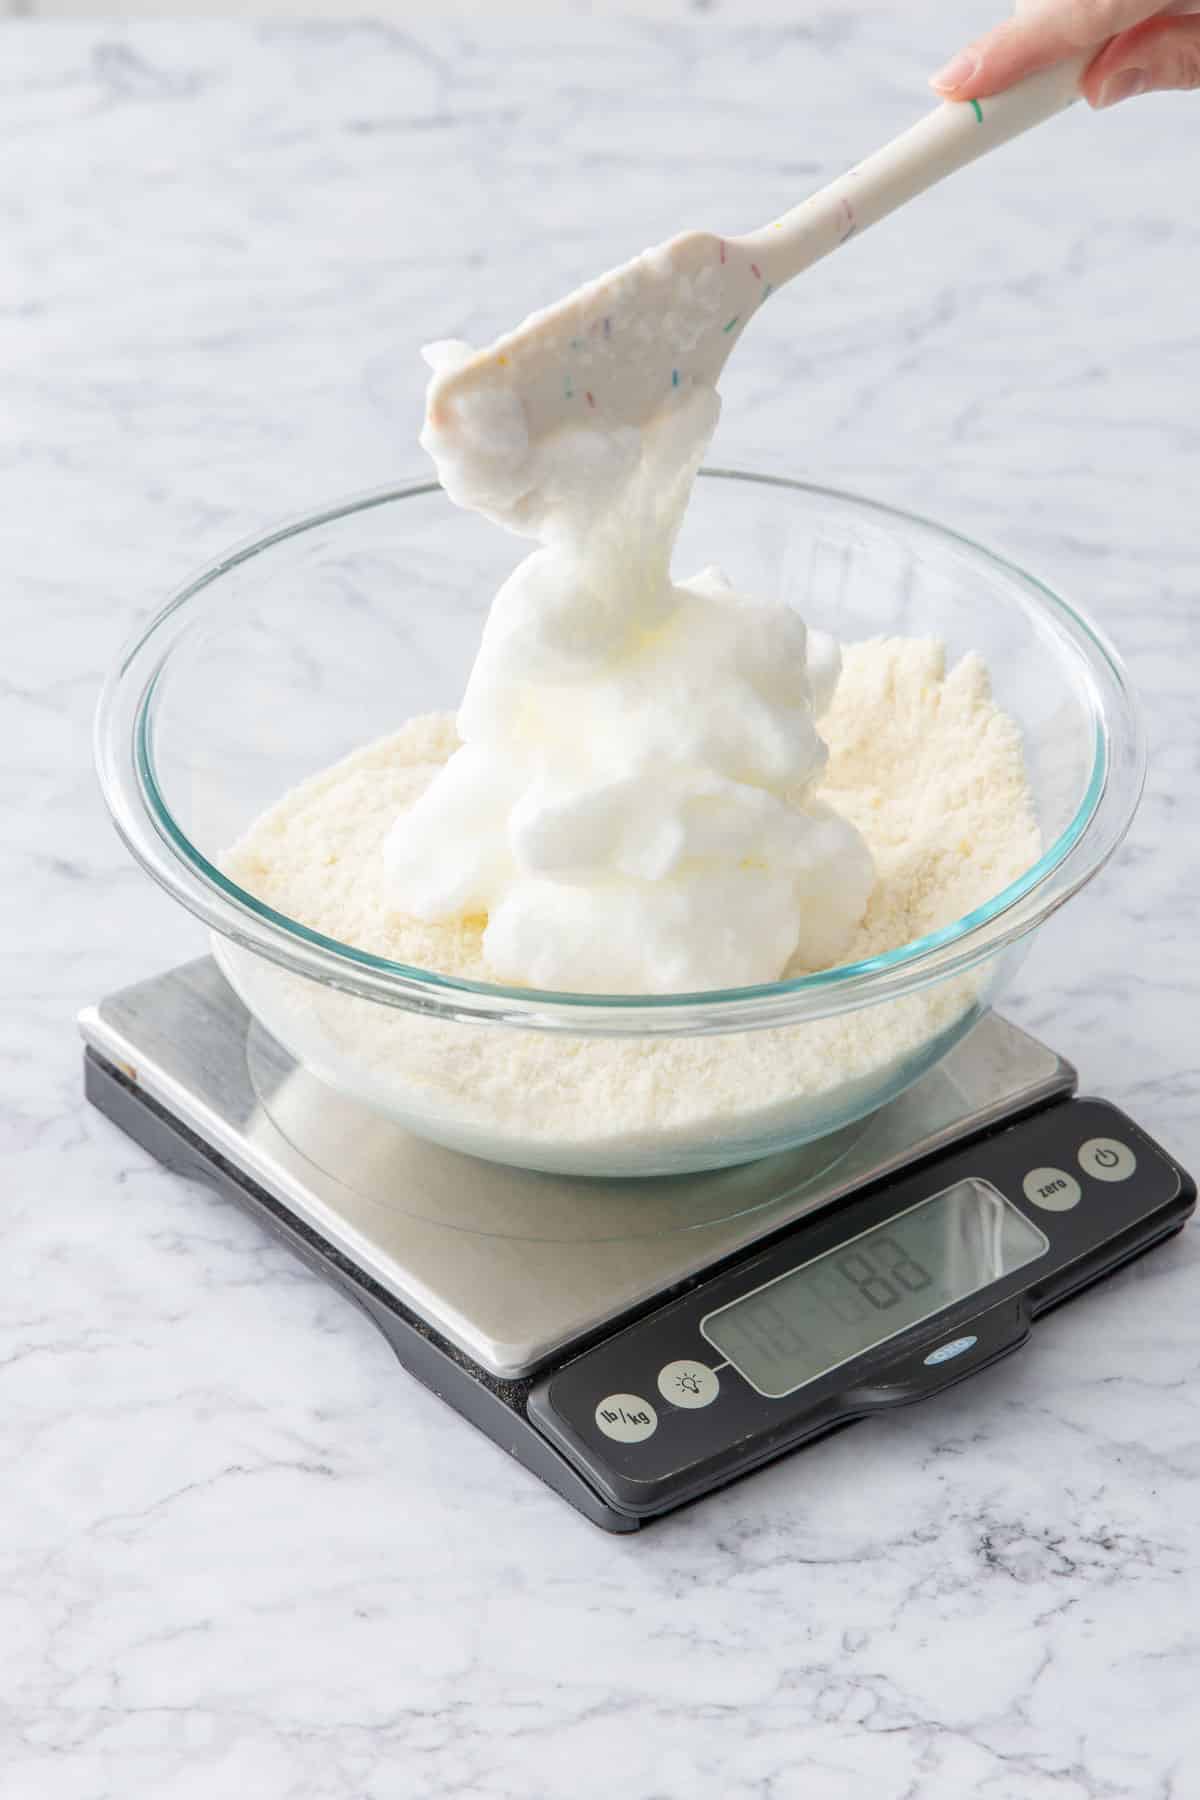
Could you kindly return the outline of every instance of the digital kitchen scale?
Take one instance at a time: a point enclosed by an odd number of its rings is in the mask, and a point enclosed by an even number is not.
[[[854,1419],[940,1391],[1020,1346],[1038,1316],[1180,1228],[1195,1207],[1194,1181],[1130,1119],[1103,1100],[1075,1097],[1075,1070],[1034,1039],[992,1014],[919,1083],[868,1120],[792,1153],[713,1173],[616,1182],[509,1170],[431,1145],[317,1082],[254,1024],[208,957],[120,992],[81,1015],[88,1098],[166,1165],[205,1179],[254,1213],[369,1314],[410,1371],[599,1526],[626,1532]]]

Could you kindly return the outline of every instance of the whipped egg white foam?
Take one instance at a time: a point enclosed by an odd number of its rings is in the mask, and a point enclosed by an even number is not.
[[[464,400],[422,438],[450,498],[540,542],[495,596],[457,721],[462,746],[391,829],[383,850],[388,903],[396,911],[435,923],[485,915],[484,954],[499,980],[564,992],[667,993],[756,985],[777,979],[794,956],[813,969],[837,962],[861,919],[875,878],[872,860],[858,830],[813,796],[827,757],[816,723],[837,682],[841,656],[832,640],[810,632],[791,608],[742,595],[715,568],[673,583],[670,557],[695,474],[718,419],[719,397],[707,386],[677,391],[643,429],[584,421],[531,448],[518,395],[499,386]],[[436,373],[471,353],[465,345],[444,343],[425,352]]]

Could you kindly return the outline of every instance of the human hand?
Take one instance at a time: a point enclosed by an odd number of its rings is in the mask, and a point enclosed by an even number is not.
[[[1200,20],[1186,3],[1164,6],[1143,0],[1016,0],[1015,16],[959,52],[930,82],[943,97],[963,102],[996,94],[1047,65],[1094,51],[1081,82],[1081,93],[1094,108],[1106,107],[1146,91],[1200,88]]]

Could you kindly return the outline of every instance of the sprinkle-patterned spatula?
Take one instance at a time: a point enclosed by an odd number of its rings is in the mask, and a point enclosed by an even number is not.
[[[1077,96],[1083,61],[1055,65],[991,100],[943,104],[894,140],[774,223],[747,235],[726,239],[696,230],[680,235],[526,319],[516,330],[433,380],[427,410],[434,431],[453,433],[457,403],[474,395],[506,388],[520,400],[531,445],[589,414],[612,424],[641,425],[661,406],[670,389],[700,383],[714,385],[745,325],[772,292],[834,250],[959,168],[1065,109]]]

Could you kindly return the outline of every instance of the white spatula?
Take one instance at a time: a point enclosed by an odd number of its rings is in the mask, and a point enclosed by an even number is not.
[[[434,430],[453,432],[456,403],[484,390],[508,389],[520,399],[532,447],[564,425],[592,416],[616,424],[641,425],[659,408],[670,389],[701,382],[712,386],[748,322],[771,293],[850,239],[966,164],[1070,106],[1087,59],[1057,64],[992,99],[945,104],[773,224],[740,237],[724,238],[700,231],[686,232],[577,290],[431,383],[428,412]]]

